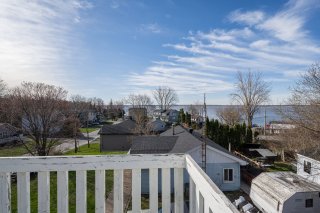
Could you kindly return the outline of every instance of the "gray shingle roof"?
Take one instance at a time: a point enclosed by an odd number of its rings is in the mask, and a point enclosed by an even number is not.
[[[213,141],[211,139],[207,138],[205,140],[207,143],[207,145],[212,147],[213,148],[232,156],[237,158],[240,159],[239,157],[235,155],[231,152],[230,152],[226,149]],[[203,138],[203,136],[198,132],[193,132],[193,136],[194,136],[200,140],[204,141]]]
[[[5,133],[9,135],[13,135],[21,133],[21,130],[7,123],[0,123],[0,133]]]
[[[173,128],[171,128],[168,130],[160,134],[161,136],[178,136],[177,142],[176,143],[172,150],[171,149],[170,153],[185,153],[201,145],[202,143],[201,141],[194,137],[185,129],[181,126],[180,127],[179,125],[174,127],[174,135],[173,134]]]
[[[162,154],[170,152],[176,143],[176,142],[178,138],[177,136],[166,136],[162,137],[158,136],[136,136],[138,137],[134,137],[132,141],[132,145],[130,150],[130,154],[153,154],[157,153],[158,154]]]
[[[179,125],[175,127],[175,135],[180,137],[179,138],[176,144],[172,150],[171,149],[171,153],[185,153],[202,144],[204,141],[202,134],[196,131],[192,131],[192,134],[186,129]],[[237,159],[243,162],[245,162],[237,156],[230,152],[226,149],[213,141],[207,138],[205,138],[207,145],[215,149],[225,153],[228,155],[232,156]],[[172,128],[161,134],[159,135],[163,136],[168,135],[172,135],[173,132]]]
[[[126,120],[122,122],[117,124],[111,125],[104,125],[99,132],[99,134],[104,135],[131,135],[135,133],[135,131],[136,127],[137,127],[135,122],[131,120]]]
[[[276,157],[278,156],[269,150],[267,149],[249,149],[249,151],[256,151],[263,157]]]

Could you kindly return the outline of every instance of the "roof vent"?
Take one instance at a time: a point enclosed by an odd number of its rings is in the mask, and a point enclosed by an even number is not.
[[[293,183],[299,183],[299,180],[297,179],[293,179]]]

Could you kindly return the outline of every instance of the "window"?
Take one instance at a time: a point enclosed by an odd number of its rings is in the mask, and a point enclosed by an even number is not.
[[[223,178],[224,182],[232,182],[233,180],[233,169],[224,169],[224,177]]]
[[[312,208],[313,206],[313,199],[306,199],[305,206],[307,208]]]
[[[305,161],[304,162],[304,172],[309,173],[307,174],[311,174],[311,162]]]

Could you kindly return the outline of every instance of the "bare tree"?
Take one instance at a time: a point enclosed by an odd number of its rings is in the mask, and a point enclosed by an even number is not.
[[[102,114],[104,110],[105,106],[104,107],[104,102],[101,98],[93,97],[94,98],[90,98],[86,101],[90,103],[91,107],[95,110],[96,110],[97,113]]]
[[[204,115],[202,115],[203,113],[202,114],[203,109],[203,105],[200,105],[202,104],[198,101],[197,101],[193,104],[191,104],[188,108],[188,110],[191,116],[191,120],[194,121],[195,121],[200,117]]]
[[[148,120],[148,116],[151,112],[153,102],[149,96],[145,94],[130,94],[126,100],[126,103],[130,105],[132,107],[129,111],[129,115],[131,114],[133,120],[136,122],[137,126],[134,130],[135,133],[140,134],[145,134],[150,131],[149,130],[149,126],[147,124]]]
[[[88,116],[90,104],[90,102],[88,102],[86,98],[80,95],[74,95],[70,97],[71,102],[70,109],[73,120],[74,126],[73,132],[75,145],[75,152],[77,152],[78,151],[77,140],[78,129],[80,128],[79,123],[80,125],[84,125],[86,126],[88,143],[88,147],[90,147],[89,139],[88,122]]]
[[[240,123],[241,119],[241,114],[240,109],[236,106],[234,106],[230,105],[232,106],[228,106],[221,108],[217,109],[216,113],[218,117],[221,122],[226,124],[230,126],[234,126],[236,124]]]
[[[252,73],[250,70],[249,72],[245,74],[238,72],[237,78],[237,82],[235,85],[236,91],[231,95],[235,101],[242,105],[243,112],[247,120],[247,124],[250,128],[252,126],[252,122],[254,115],[258,110],[261,104],[262,104],[269,100],[270,87],[262,78],[262,74],[259,72]]]
[[[313,150],[316,155],[318,155],[320,150],[320,145],[319,141],[320,133],[320,64],[313,64],[305,74],[301,75],[300,80],[297,81],[295,85],[292,89],[292,93],[285,106],[280,106],[280,113],[282,117],[290,122],[297,127],[286,132],[287,133],[281,136],[284,137],[284,141],[288,142],[287,148],[293,150],[300,151],[309,150],[307,151]]]
[[[130,105],[132,108],[145,109],[146,109],[147,113],[147,115],[151,113],[153,103],[151,99],[148,95],[144,94],[130,94],[126,100],[126,103]],[[136,110],[136,112],[140,111],[140,112],[144,112],[141,110]],[[143,115],[145,114],[141,113],[141,116],[145,116]]]
[[[58,140],[53,137],[61,128],[65,118],[62,112],[65,110],[67,91],[60,87],[58,87],[41,83],[36,83],[24,82],[18,87],[14,88],[13,93],[13,98],[15,98],[15,104],[21,109],[22,115],[22,128],[34,142],[34,153],[31,148],[27,150],[31,153],[29,154],[43,156],[48,155],[51,149]]]
[[[16,105],[14,103],[14,99],[12,98],[11,91],[12,90],[8,89],[7,85],[4,81],[0,79],[0,118],[1,122],[6,122],[11,124],[16,123],[18,115],[18,113]]]
[[[126,100],[126,103],[132,106],[132,108],[144,108],[148,109],[149,106],[153,104],[152,100],[151,99],[148,95],[144,94],[130,94]]]
[[[155,99],[161,110],[167,110],[169,109],[178,102],[178,96],[174,89],[173,89],[169,87],[160,87],[153,91],[154,100]]]
[[[7,85],[1,78],[0,81],[0,98],[1,98],[6,94],[7,90]]]

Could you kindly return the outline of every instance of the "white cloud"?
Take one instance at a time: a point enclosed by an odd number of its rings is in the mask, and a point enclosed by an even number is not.
[[[265,17],[265,16],[264,12],[258,10],[256,11],[251,11],[243,12],[240,10],[235,10],[229,14],[229,20],[232,22],[242,23],[248,25],[254,25],[261,22]]]
[[[272,16],[267,19],[262,23],[257,26],[258,28],[266,31],[278,38],[284,41],[291,42],[297,41],[302,39],[306,37],[308,33],[304,28],[305,22],[306,24],[308,14],[310,14],[310,10],[314,9],[318,7],[319,8],[319,0],[291,0],[286,4],[284,9],[278,12],[273,16]]]
[[[303,72],[313,63],[319,59],[318,57],[320,52],[319,41],[310,38],[304,27],[306,22],[305,16],[302,11],[310,10],[310,5],[299,1],[291,1],[286,4],[284,9],[272,15],[267,14],[261,11],[257,12],[247,12],[241,13],[241,11],[233,12],[233,19],[238,15],[238,21],[231,19],[235,22],[240,22],[247,25],[241,28],[221,29],[213,29],[208,32],[200,31],[196,33],[189,32],[188,36],[182,39],[183,43],[167,44],[162,46],[176,50],[175,54],[168,55],[163,61],[158,61],[141,73],[134,73],[129,76],[129,84],[134,88],[139,89],[144,87],[153,88],[159,85],[165,85],[170,86],[178,90],[180,94],[197,94],[205,92],[212,93],[230,92],[233,87],[234,76],[236,71],[245,71],[250,70],[263,72],[266,76],[266,80],[274,82],[276,86],[279,82],[286,84],[293,83],[299,73]],[[255,16],[256,21],[249,19]]]
[[[74,27],[81,24],[81,16],[80,11],[86,9],[91,8],[93,5],[85,1],[67,1],[36,0],[32,1],[0,1],[0,75],[10,84],[15,85],[23,81],[41,81],[51,83],[59,81],[69,74],[64,72],[64,68],[72,63],[72,59],[78,51],[77,50],[79,44],[77,37],[73,32]]]
[[[269,46],[270,42],[269,40],[259,40],[252,42],[250,45],[250,47],[254,48],[258,48],[259,49],[264,48]]]
[[[142,24],[140,27],[140,31],[143,32],[148,32],[156,34],[162,33],[163,31],[163,29],[159,26],[160,25],[156,23],[152,23],[150,24]]]

